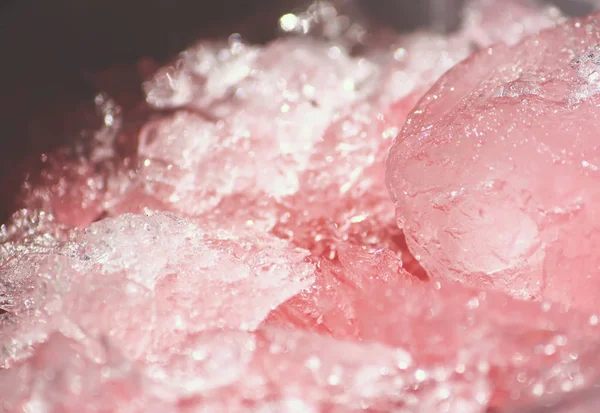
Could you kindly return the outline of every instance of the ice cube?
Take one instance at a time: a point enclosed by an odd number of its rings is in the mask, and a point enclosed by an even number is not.
[[[593,92],[583,99],[581,86],[593,89],[581,77],[582,64],[587,67],[591,48],[598,43],[596,15],[584,19],[574,20],[527,39],[513,47],[500,46],[484,50],[449,72],[426,96],[411,115],[388,160],[388,182],[396,205],[399,225],[404,228],[410,247],[434,278],[450,277],[465,282],[500,289],[520,298],[548,299],[594,311],[598,310],[596,289],[598,261],[593,252],[598,240],[596,228],[600,225],[594,208],[599,196],[597,189],[596,96]],[[515,82],[528,83],[528,87],[514,87]]]

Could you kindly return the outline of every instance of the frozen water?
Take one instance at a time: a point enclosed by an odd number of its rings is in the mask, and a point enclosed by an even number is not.
[[[5,330],[1,341],[4,349],[0,364],[8,365],[24,356],[35,342],[33,336],[41,341],[55,329],[74,338],[107,336],[113,344],[129,357],[138,358],[168,348],[172,341],[185,334],[215,328],[255,329],[274,307],[310,285],[314,270],[304,259],[308,252],[291,248],[277,238],[257,234],[231,234],[224,230],[208,232],[174,216],[158,214],[150,216],[126,215],[97,222],[84,231],[70,233],[70,240],[44,250],[37,247],[17,251],[1,268],[1,307],[7,322],[18,324],[13,336]]]
[[[144,84],[145,104],[136,106],[126,85],[156,69],[152,62],[141,62],[131,77],[117,70],[94,77],[119,103],[100,93],[89,118],[78,113],[88,125],[74,146],[45,154],[28,167],[18,211],[0,233],[0,411],[72,412],[318,412],[485,413],[504,406],[537,404],[589,386],[598,378],[599,316],[577,311],[570,303],[594,311],[593,266],[593,242],[582,229],[593,231],[594,144],[591,140],[598,87],[594,19],[544,33],[512,48],[491,43],[516,44],[523,36],[563,21],[554,9],[539,9],[524,0],[470,2],[465,27],[448,37],[426,32],[401,35],[382,29],[365,31],[328,3],[281,17],[280,28],[290,33],[318,31],[318,36],[289,36],[263,46],[245,44],[237,34],[222,42],[203,42],[182,53],[175,63],[158,71]],[[390,159],[390,180],[403,229],[398,228],[385,183],[387,153],[412,109],[418,103]],[[461,64],[428,93],[428,88],[449,69],[481,47],[485,50]],[[403,230],[416,257],[408,252]]]
[[[485,410],[485,406],[499,406],[510,400],[522,405],[530,401],[570,391],[597,378],[595,368],[587,369],[587,363],[594,363],[598,336],[597,320],[575,312],[568,312],[556,305],[522,302],[502,294],[469,288],[450,282],[423,282],[404,272],[395,256],[387,250],[372,254],[359,247],[340,252],[338,265],[323,259],[319,264],[319,272],[314,286],[280,306],[266,321],[267,325],[316,331],[342,339],[381,343],[407,351],[406,362],[422,380],[414,389],[431,389],[432,394],[420,395],[418,403],[433,403],[435,393],[459,391],[462,381],[473,381],[468,398],[479,400],[479,410]],[[578,360],[571,358],[574,353],[578,354]]]
[[[389,158],[388,165],[389,185],[396,203],[399,224],[404,228],[411,248],[420,256],[426,269],[435,277],[451,276],[456,279],[503,290],[521,298],[549,299],[594,311],[598,310],[596,289],[598,261],[593,252],[596,247],[598,221],[594,206],[598,202],[597,180],[598,148],[596,140],[597,104],[593,80],[594,48],[598,42],[597,15],[573,21],[528,39],[511,49],[501,46],[485,50],[453,69],[434,87],[411,115]]]

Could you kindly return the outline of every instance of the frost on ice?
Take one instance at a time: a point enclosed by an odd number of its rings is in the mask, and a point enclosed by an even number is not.
[[[595,209],[599,199],[597,166],[600,161],[597,142],[598,119],[595,51],[599,42],[598,17],[594,15],[585,19],[575,20],[527,39],[514,47],[499,46],[485,50],[451,70],[427,95],[411,115],[388,160],[389,186],[396,204],[398,222],[404,229],[412,249],[432,276],[452,278],[480,286],[489,286],[522,298],[548,299],[597,312],[599,264],[597,256],[599,220]]]

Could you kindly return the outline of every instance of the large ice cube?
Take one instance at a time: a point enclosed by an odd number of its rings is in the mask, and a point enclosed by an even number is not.
[[[548,299],[597,311],[599,262],[594,252],[598,245],[600,222],[595,206],[600,198],[598,189],[597,100],[596,46],[600,40],[597,14],[585,19],[575,20],[527,39],[515,47],[500,46],[486,49],[456,67],[440,80],[413,112],[390,154],[388,165],[389,186],[396,204],[399,225],[404,228],[411,248],[434,278],[449,277],[469,283],[493,287],[523,298]]]

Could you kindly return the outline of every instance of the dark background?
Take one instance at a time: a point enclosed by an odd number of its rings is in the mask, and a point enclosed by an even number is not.
[[[42,81],[68,77],[82,68],[101,68],[117,62],[131,61],[143,56],[166,58],[200,37],[225,35],[236,29],[254,40],[263,40],[274,34],[278,16],[309,1],[294,0],[33,0],[0,0],[0,91],[11,85],[17,80],[36,78]],[[358,0],[364,13],[401,28],[410,29],[426,22],[434,0]],[[559,4],[574,14],[582,14],[590,11],[593,0],[539,0]],[[445,0],[450,9],[455,9],[464,0]]]
[[[40,143],[36,135],[44,122],[35,120],[45,113],[45,118],[59,117],[62,109],[92,94],[89,82],[81,74],[86,70],[95,71],[117,64],[133,63],[143,56],[150,56],[164,62],[199,38],[226,36],[235,30],[251,41],[265,41],[275,35],[277,19],[281,14],[306,4],[307,0],[24,0],[0,0],[0,176],[6,169],[6,159],[15,159],[40,145],[50,145],[50,141]],[[356,0],[359,6],[359,13],[400,29],[410,30],[429,21],[434,0]],[[591,11],[589,1],[554,0],[577,15]],[[456,16],[450,16],[463,0],[445,0],[450,6],[448,12],[448,28],[456,22]]]
[[[305,8],[310,0],[26,0],[0,0],[0,177],[7,168],[7,159],[18,159],[25,153],[40,150],[61,142],[60,117],[67,108],[93,95],[89,80],[83,76],[84,71],[93,72],[118,64],[135,63],[139,58],[148,56],[164,63],[199,38],[226,36],[235,31],[240,32],[245,39],[255,42],[264,42],[276,35],[278,17],[292,10]],[[407,31],[424,24],[429,20],[431,2],[426,0],[353,0],[358,13]],[[48,134],[43,131],[54,118],[52,129]],[[445,0],[450,4],[457,4],[465,0]],[[334,0],[341,4],[349,0]]]
[[[0,163],[6,164],[6,159],[32,150],[45,142],[36,142],[35,123],[47,123],[50,116],[60,117],[60,111],[93,94],[89,82],[83,75],[84,71],[93,72],[118,64],[135,63],[140,57],[149,56],[163,62],[200,37],[215,37],[229,34],[236,28],[251,31],[255,38],[266,37],[274,32],[275,25],[268,27],[259,25],[255,30],[241,27],[241,21],[267,19],[271,13],[273,22],[277,21],[277,14],[287,1],[267,0],[253,1],[151,0],[0,0]]]

